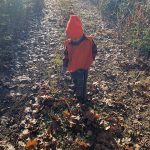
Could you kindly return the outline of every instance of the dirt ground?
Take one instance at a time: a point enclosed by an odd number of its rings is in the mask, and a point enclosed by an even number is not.
[[[112,28],[108,28],[106,23],[102,20],[101,15],[95,4],[89,0],[47,0],[43,11],[44,15],[42,18],[38,18],[33,21],[29,34],[29,38],[14,45],[16,52],[10,72],[0,72],[0,97],[1,101],[0,110],[0,149],[12,150],[33,149],[54,149],[75,150],[79,149],[102,150],[148,150],[150,146],[150,95],[150,65],[148,60],[139,57],[138,50],[134,50],[128,47],[127,43],[119,35],[116,29]],[[61,78],[61,69],[63,50],[63,42],[66,38],[64,33],[67,20],[72,12],[80,16],[83,22],[85,33],[93,36],[95,42],[98,48],[98,53],[95,61],[89,71],[88,84],[88,97],[90,101],[86,105],[82,105],[76,101],[72,95],[70,75],[68,73],[65,78]]]

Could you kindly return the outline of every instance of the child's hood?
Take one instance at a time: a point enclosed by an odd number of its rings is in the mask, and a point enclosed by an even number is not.
[[[82,23],[79,16],[73,15],[71,15],[69,20],[67,24],[66,31],[67,36],[70,38],[79,38],[84,34],[83,30]]]

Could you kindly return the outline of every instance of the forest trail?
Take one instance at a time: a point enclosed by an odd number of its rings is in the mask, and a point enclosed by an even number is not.
[[[49,147],[58,147],[74,149],[88,148],[91,146],[94,150],[111,149],[137,148],[141,146],[147,148],[150,143],[147,132],[149,128],[149,114],[150,106],[147,105],[149,101],[150,96],[147,90],[149,71],[149,67],[142,63],[137,59],[137,52],[128,48],[126,44],[118,37],[118,33],[113,29],[107,28],[106,23],[102,20],[99,12],[95,4],[88,0],[65,0],[65,2],[61,0],[47,0],[44,9],[44,16],[33,21],[29,34],[29,38],[25,41],[20,41],[15,56],[15,65],[11,79],[5,78],[3,80],[6,84],[8,92],[4,94],[4,97],[1,104],[1,112],[0,139],[4,139],[0,143],[4,143],[2,148],[11,145],[6,143],[11,143],[17,149],[22,148],[26,145],[30,145],[26,142],[37,138],[38,142],[32,141],[35,146],[43,147],[47,144],[47,140],[51,141]],[[63,42],[65,38],[64,30],[68,15],[72,11],[81,16],[86,34],[92,34],[97,45],[98,49],[98,54],[95,62],[89,71],[88,86],[88,95],[91,100],[88,110],[82,112],[81,108],[71,95],[70,89],[60,83],[64,82],[70,84],[70,79],[68,75],[65,81],[61,81],[60,73],[61,65],[61,59],[63,52]],[[67,123],[66,116],[70,118],[67,119],[79,126],[71,132],[66,126]],[[95,121],[92,119],[85,123],[85,119],[89,118],[89,111],[91,116],[99,119]],[[91,141],[84,138],[85,134],[95,137]],[[89,126],[79,131],[80,123]],[[79,140],[79,132],[83,132],[81,136],[86,141]],[[144,87],[143,89],[143,83],[137,81],[143,77]],[[73,120],[71,114],[77,118]],[[74,147],[72,147],[73,140],[75,140]],[[79,113],[75,108],[80,109]],[[96,127],[98,121],[100,125]],[[59,136],[59,132],[64,134]],[[46,139],[43,138],[46,134]],[[40,141],[39,146],[37,143]],[[98,134],[95,130],[99,132]]]

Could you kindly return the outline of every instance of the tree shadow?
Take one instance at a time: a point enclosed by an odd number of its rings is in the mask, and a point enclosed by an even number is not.
[[[44,15],[43,12],[44,5],[44,1],[42,0],[39,0],[35,1],[31,1],[32,5],[28,4],[26,4],[26,9],[24,10],[20,10],[20,8],[16,8],[17,6],[22,8],[23,6],[22,2],[16,3],[19,1],[13,1],[11,6],[8,5],[8,10],[3,9],[2,13],[7,15],[11,18],[15,18],[11,27],[11,24],[7,24],[0,29],[0,34],[1,32],[0,39],[0,92],[1,106],[2,110],[4,109],[5,111],[0,111],[1,115],[7,113],[7,110],[5,110],[6,106],[11,108],[12,104],[11,99],[9,95],[11,90],[15,90],[17,89],[17,85],[12,85],[13,83],[12,79],[15,74],[19,69],[19,72],[25,71],[25,64],[26,60],[24,58],[24,54],[27,50],[28,48],[24,43],[28,40],[31,35],[31,30],[32,32],[40,29],[41,21]],[[17,64],[21,64],[21,65],[18,69]],[[5,20],[1,20],[0,22],[3,23],[4,21]],[[21,12],[20,14],[18,11],[19,9]],[[14,15],[17,14],[17,16]],[[1,23],[0,26],[1,28]]]
[[[79,110],[78,116],[80,113],[80,119],[75,121],[75,125],[74,123],[73,127],[67,126],[67,129],[70,134],[71,132],[74,142],[79,137],[82,139],[84,139],[85,145],[83,143],[83,146],[80,142],[78,143],[79,149],[98,150],[119,150],[117,143],[116,143],[114,135],[108,130],[107,131],[103,124],[104,120],[100,118],[100,115],[90,108],[92,108],[95,104],[91,101],[89,101],[84,104],[83,103],[79,103],[80,107],[80,112]],[[86,147],[87,142],[89,145]]]

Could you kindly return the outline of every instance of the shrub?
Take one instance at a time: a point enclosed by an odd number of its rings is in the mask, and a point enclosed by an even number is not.
[[[43,2],[43,0],[1,0],[0,3],[0,39],[3,40],[9,40],[13,38],[15,39],[20,36],[21,36],[22,32],[23,31],[28,29],[30,19],[32,19],[34,15],[34,13],[37,13],[41,11],[43,6],[41,2]],[[36,12],[34,11],[38,9],[38,11]],[[1,42],[3,42],[2,40]]]
[[[125,35],[126,38],[130,41],[130,45],[134,47],[134,48],[138,48],[141,51],[150,53],[150,1],[148,0],[103,0],[99,0],[99,8],[101,12],[103,20],[104,19],[109,24],[119,28],[121,33]]]
[[[150,29],[148,28],[145,28],[141,29],[141,31],[137,31],[135,30],[131,32],[132,39],[130,43],[131,46],[135,48],[137,48],[142,52],[146,53],[150,53]]]

